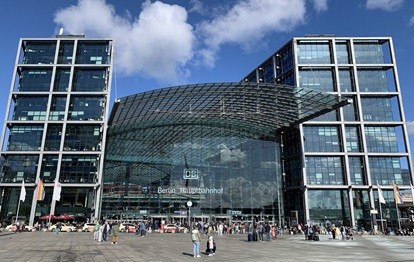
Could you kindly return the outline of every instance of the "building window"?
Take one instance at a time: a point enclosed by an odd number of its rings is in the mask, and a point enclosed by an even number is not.
[[[7,150],[10,151],[39,151],[41,146],[41,142],[43,131],[43,125],[13,125],[10,129],[10,133],[8,141],[8,145]]]
[[[71,64],[73,60],[74,42],[72,41],[61,41],[60,44],[59,48],[58,63],[61,64]]]
[[[54,83],[53,91],[61,92],[65,92],[69,90],[70,74],[70,68],[60,67],[62,68],[57,68],[55,76]]]
[[[395,86],[393,72],[391,69],[358,69],[357,72],[359,88],[360,92],[395,92]]]
[[[33,120],[37,121],[46,119],[46,114],[48,97],[36,96],[17,96],[14,109],[13,120],[19,120],[23,121],[26,120]]]
[[[23,64],[53,64],[56,50],[56,42],[51,42],[43,41],[39,42],[33,41],[28,41],[24,43],[24,47],[25,47],[23,51],[24,52],[23,59]]]
[[[72,87],[72,91],[85,92],[102,92],[106,90],[107,86],[107,79],[106,73],[107,73],[106,69],[80,69],[78,68],[75,72]]]
[[[369,157],[369,161],[371,173],[371,179],[373,182],[377,182],[381,185],[391,185],[395,182],[397,184],[406,184],[406,185],[411,183],[410,176],[404,174],[402,168],[402,164],[407,165],[407,160],[403,158],[393,157]]]
[[[365,166],[361,157],[349,157],[348,159],[351,184],[356,185],[366,185],[366,181],[365,176],[366,176],[365,171]]]
[[[349,43],[348,41],[345,41],[341,42],[336,42],[335,46],[336,48],[336,53],[337,63],[340,64],[351,64],[352,62],[352,60],[350,56],[350,48]]]
[[[105,97],[97,96],[92,97],[88,96],[72,96],[70,103],[70,107],[69,111],[68,120],[101,120],[103,115],[105,103]]]
[[[341,147],[339,141],[339,131],[337,126],[304,126],[304,134],[305,152],[341,152]]]
[[[307,183],[310,185],[344,185],[344,180],[343,159],[340,157],[306,157],[305,159],[307,174]]]
[[[66,102],[67,101],[66,96],[55,96],[52,98],[52,102],[50,111],[49,120],[56,121],[60,120],[64,120],[65,116]]]
[[[101,137],[100,132],[100,125],[72,125],[68,124],[66,128],[65,140],[64,145],[64,150],[77,151],[95,151],[100,150],[100,141]]]
[[[397,121],[401,118],[394,119],[394,114],[395,110],[393,110],[393,106],[397,104],[396,98],[388,98],[382,97],[368,98],[364,97],[366,98],[361,98],[361,103],[363,116],[365,121],[382,121],[380,122],[389,121]]]
[[[36,178],[36,174],[38,159],[38,155],[7,155],[5,159],[6,160],[1,178],[1,182],[6,183],[21,183],[23,179],[27,183],[34,183]]]
[[[346,143],[346,147],[348,152],[362,152],[362,144],[361,142],[362,140],[359,128],[356,126],[347,126],[345,127]]]
[[[330,222],[334,222],[340,224],[349,226],[349,222],[351,218],[349,210],[349,201],[348,192],[345,190],[309,190],[308,195],[309,215],[312,222],[317,222],[325,224]]]
[[[47,92],[50,90],[52,74],[52,69],[36,68],[37,69],[29,68],[22,68],[19,77],[18,86],[17,90],[21,92],[26,92],[24,91],[33,92]]]
[[[396,127],[376,126],[366,126],[365,128],[366,144],[368,152],[372,152],[385,153],[385,152],[394,153],[399,152],[397,137],[397,131]]]
[[[334,78],[333,71],[330,69],[313,69],[315,70],[309,69],[301,69],[299,72],[299,86],[305,88],[307,88],[319,91],[327,92],[331,92],[335,91],[334,88]]]
[[[110,52],[108,43],[104,43],[100,42],[101,43],[88,42],[80,41],[78,45],[76,57],[76,64],[105,64],[109,63],[109,54]]]
[[[64,183],[92,183],[96,182],[98,168],[97,161],[97,155],[64,155],[62,158],[60,174],[60,181]]]
[[[357,101],[356,97],[349,97],[353,102],[343,107],[342,106],[343,117],[345,121],[359,121],[359,118],[357,109],[357,105],[358,101]]]
[[[355,86],[354,79],[353,75],[352,70],[347,68],[348,69],[339,69],[339,84],[341,92],[355,92]]]
[[[331,64],[332,60],[330,44],[328,41],[322,42],[324,41],[316,42],[308,42],[301,40],[297,46],[297,58],[299,64]]]
[[[376,41],[355,42],[354,45],[354,50],[355,60],[357,64],[384,64],[385,58],[384,56],[383,45],[381,42],[374,40]]]
[[[49,124],[47,130],[46,139],[44,149],[46,151],[58,151],[60,150],[60,146],[62,135],[62,125],[55,125]]]
[[[44,182],[49,183],[54,182],[56,177],[58,163],[59,159],[58,155],[44,155],[42,161],[42,163],[40,177]]]

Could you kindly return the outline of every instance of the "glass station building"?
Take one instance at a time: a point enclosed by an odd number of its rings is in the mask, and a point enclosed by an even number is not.
[[[236,82],[186,85],[150,91],[123,98],[116,102],[110,116],[105,161],[105,173],[102,206],[102,217],[124,219],[130,218],[177,221],[183,222],[187,221],[189,208],[191,219],[209,221],[221,220],[232,221],[274,221],[282,223],[284,218],[283,188],[284,183],[283,168],[281,164],[283,131],[291,128],[306,120],[338,108],[349,103],[349,99],[304,88],[267,83]],[[191,208],[187,204],[188,200],[192,203]]]
[[[331,222],[369,228],[382,217],[387,226],[396,225],[398,216],[392,188],[394,181],[402,191],[411,187],[413,169],[395,56],[391,38],[346,38],[329,35],[313,35],[292,39],[238,82],[191,84],[154,90],[117,99],[107,119],[113,55],[111,39],[89,39],[73,36],[61,36],[55,39],[24,39],[20,42],[3,131],[1,154],[5,159],[0,179],[1,199],[0,220],[16,213],[22,179],[26,184],[27,196],[19,214],[30,217],[30,223],[54,209],[56,213],[82,214],[89,219],[160,220],[187,222],[189,218],[193,221],[271,221],[278,224],[319,223]],[[62,201],[50,201],[55,179],[62,183]],[[46,198],[42,202],[34,199],[40,178],[46,183]],[[377,184],[381,186],[386,201],[379,215]],[[399,208],[404,219],[409,215],[408,198]]]

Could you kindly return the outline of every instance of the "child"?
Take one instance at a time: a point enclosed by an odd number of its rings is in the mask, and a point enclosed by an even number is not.
[[[210,254],[207,256],[211,256],[215,255],[216,248],[216,244],[213,238],[213,236],[209,236],[208,240],[207,241],[207,247],[206,252]]]

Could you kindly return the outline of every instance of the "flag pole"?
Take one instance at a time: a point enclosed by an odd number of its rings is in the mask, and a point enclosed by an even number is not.
[[[398,222],[399,230],[401,230],[401,226],[400,217],[398,206],[397,202],[394,204],[396,205],[396,209]]]
[[[23,178],[22,182],[19,198],[16,217],[15,221],[16,225],[18,221],[19,213],[21,202],[22,200],[24,203],[26,196],[26,192],[24,183],[24,179]]]
[[[381,225],[382,233],[383,233],[385,232],[384,227],[383,221],[382,210],[381,202],[379,198],[378,197],[379,202],[380,216],[381,221]]]
[[[17,212],[15,222],[17,225],[19,215],[19,211],[21,202],[20,198],[19,200],[17,210]]]

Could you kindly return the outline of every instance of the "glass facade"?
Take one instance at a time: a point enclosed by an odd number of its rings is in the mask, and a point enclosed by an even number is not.
[[[54,39],[21,39],[19,44],[18,63],[14,69],[16,77],[11,85],[9,99],[11,107],[7,109],[6,119],[3,126],[2,147],[1,153],[4,158],[4,165],[0,173],[0,188],[1,202],[0,220],[5,221],[16,215],[21,184],[24,180],[27,194],[25,201],[21,203],[19,216],[26,216],[26,223],[32,224],[42,216],[48,214],[71,214],[82,220],[98,218],[99,212],[103,164],[104,149],[108,108],[106,102],[109,96],[112,61],[112,39],[86,39],[82,36],[69,36],[61,35]],[[62,184],[61,201],[51,201],[55,180]],[[46,193],[44,200],[37,200],[36,196],[40,179],[44,184]]]
[[[319,223],[324,225],[328,222],[369,229],[381,224],[377,223],[381,216],[387,221],[387,226],[398,226],[395,204],[392,195],[394,181],[411,202],[409,187],[413,181],[411,155],[408,143],[408,136],[403,110],[402,99],[395,62],[392,39],[387,37],[371,38],[347,38],[330,35],[310,36],[293,39],[266,61],[276,61],[276,65],[282,70],[275,70],[275,77],[279,83],[289,84],[340,95],[351,99],[353,103],[345,106],[335,112],[330,112],[301,124],[298,129],[290,129],[283,133],[300,133],[294,136],[283,135],[282,166],[284,177],[283,185],[285,202],[293,202],[285,205],[285,214],[298,211],[301,223]],[[378,209],[377,183],[381,186],[384,193],[388,198],[387,204],[383,206],[383,214],[372,215],[370,210]],[[397,207],[405,216],[410,213],[406,204]],[[294,194],[304,194],[300,199]],[[304,187],[299,192],[297,185]],[[254,72],[244,78],[249,79]],[[336,186],[334,190],[326,186]]]
[[[153,164],[125,164],[121,166],[115,162],[107,162],[106,173],[103,195],[103,217],[113,218],[118,216],[151,218],[155,220],[160,217],[165,217],[173,221],[180,221],[187,220],[187,201],[192,200],[191,210],[192,218],[197,220],[205,218],[238,221],[257,219],[255,220],[277,221],[283,204],[281,197],[281,168],[274,160],[280,157],[275,143],[271,142],[243,139],[235,137],[212,137],[208,139],[194,138],[181,143],[171,144],[164,149],[167,157],[163,162],[172,162],[168,165],[159,165],[155,160]]]
[[[280,133],[278,127],[295,122],[299,122],[310,115],[316,116],[330,110],[336,111],[341,105],[349,103],[335,96],[298,87],[273,84],[247,83],[243,81],[235,83],[217,83],[180,86],[151,91],[120,99],[114,108],[109,126],[105,159],[105,176],[102,200],[102,218],[122,218],[127,219],[142,218],[158,222],[162,219],[172,222],[190,223],[201,220],[206,222],[224,220],[228,222],[259,221],[273,222],[281,225],[286,223],[283,193],[283,174],[281,160],[281,140],[286,141],[286,150],[294,154],[299,152],[296,144],[288,145],[290,137],[296,137],[292,132]],[[326,138],[318,137],[316,129],[315,142],[311,146],[316,146],[318,140],[326,139],[326,144],[333,144],[338,131],[335,127],[318,130],[325,134]],[[300,174],[299,162],[292,160],[291,171]],[[264,67],[256,72],[258,77],[264,77],[269,67]],[[300,185],[300,176],[290,179],[289,183]],[[186,204],[190,199],[192,204],[190,213]],[[191,112],[186,111],[191,103]]]

